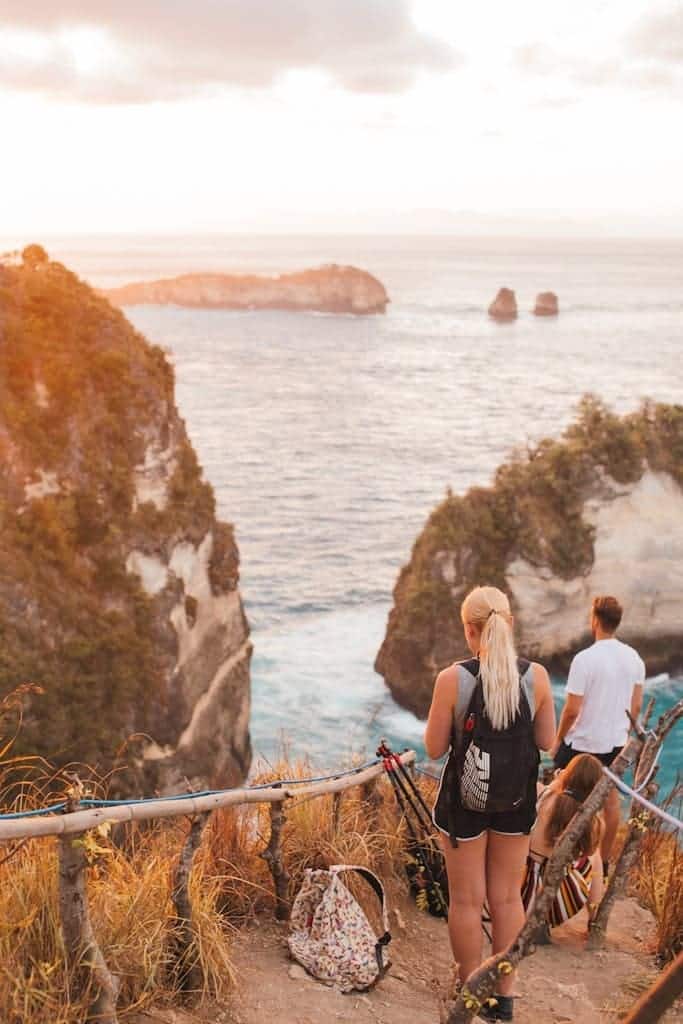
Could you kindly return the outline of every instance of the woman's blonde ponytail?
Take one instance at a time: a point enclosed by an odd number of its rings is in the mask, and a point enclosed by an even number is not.
[[[488,715],[494,728],[500,730],[507,728],[518,716],[520,700],[520,681],[512,628],[512,618],[508,599],[502,591],[493,587],[478,587],[469,594],[462,605],[462,621],[477,626],[481,632],[479,658],[484,700]]]

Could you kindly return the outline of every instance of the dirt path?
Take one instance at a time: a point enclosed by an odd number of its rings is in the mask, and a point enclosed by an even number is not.
[[[314,1024],[353,1021],[359,1024],[438,1024],[440,996],[447,992],[452,969],[445,922],[421,913],[406,899],[398,898],[398,916],[392,911],[391,970],[379,985],[367,994],[344,995],[315,981],[289,959],[285,944],[286,928],[266,919],[239,932],[233,952],[239,987],[229,1007],[206,1006],[193,1012],[161,1011],[141,1016],[139,1024],[197,1024],[204,1021],[214,1024]],[[614,909],[606,951],[590,953],[584,949],[585,919],[581,914],[577,921],[553,932],[553,945],[541,948],[523,963],[517,982],[516,1023],[524,1024],[616,1024],[620,1011],[629,1006],[655,970],[646,949],[653,922],[633,900],[624,900]],[[669,1012],[666,1024],[683,1024],[683,1009]]]
[[[439,996],[447,992],[452,969],[445,922],[417,911],[412,903],[401,899],[398,911],[407,928],[394,927],[394,938],[391,945],[392,969],[383,981],[367,995],[344,995],[309,978],[305,971],[290,962],[283,944],[284,932],[269,924],[248,929],[239,939],[235,954],[241,984],[234,1015],[239,1024],[258,1024],[271,1019],[287,1024],[317,1024],[320,1020],[353,1021],[364,1024],[437,1024],[439,1017]],[[553,945],[541,948],[525,962],[518,976],[515,1020],[522,1024],[595,1024],[602,1021],[616,1021],[619,1015],[608,1007],[628,1006],[634,999],[631,989],[654,971],[652,961],[644,952],[652,919],[630,899],[617,906],[608,935],[608,948],[603,952],[589,953],[584,950],[585,917],[554,931]],[[670,1015],[671,1021],[683,1021],[683,1014]]]

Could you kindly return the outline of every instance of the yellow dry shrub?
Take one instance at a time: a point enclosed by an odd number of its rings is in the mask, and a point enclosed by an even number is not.
[[[661,961],[667,962],[675,958],[683,948],[683,851],[678,837],[662,828],[654,826],[644,837],[633,875],[633,883],[636,895],[654,916],[656,924],[654,952]]]
[[[285,810],[286,817],[281,839],[283,859],[290,878],[289,895],[292,899],[300,886],[305,868],[324,868],[336,863],[356,864],[370,867],[387,879],[402,874],[405,848],[405,824],[397,813],[396,801],[388,783],[381,779],[369,790],[356,786],[336,795],[296,798],[286,803]],[[214,874],[222,879],[222,908],[231,921],[241,921],[274,904],[273,887],[268,868],[261,855],[270,837],[270,806],[263,803],[217,811],[209,825],[204,854],[212,861]],[[257,774],[253,784],[264,784],[285,779],[306,779],[316,774],[307,761],[290,762],[283,760]]]
[[[88,897],[93,930],[110,970],[119,979],[121,1017],[152,1002],[171,1001],[179,997],[175,963],[176,920],[171,897],[172,873],[187,831],[177,825],[139,832],[121,848],[98,836],[99,853],[88,871]],[[84,1019],[88,994],[75,998],[75,979],[66,967],[59,924],[57,881],[58,875],[57,840],[49,838],[30,841],[2,866],[3,878],[0,893],[0,1018],[4,1024],[73,1024]],[[201,967],[203,986],[201,995],[225,999],[235,980],[230,959],[230,928],[219,911],[220,880],[203,873],[199,863],[190,880],[195,947],[193,953]]]
[[[182,998],[177,956],[178,925],[172,900],[173,875],[190,826],[185,817],[146,826],[117,826],[113,832],[92,830],[81,840],[88,855],[87,886],[92,927],[109,969],[119,980],[118,1016],[122,1019],[148,1005],[176,1002]],[[85,1019],[89,993],[77,995],[76,980],[66,966],[58,913],[58,840],[51,837],[6,845],[0,855],[2,878],[0,889],[0,1021],[4,1024],[78,1024]],[[190,995],[226,1001],[235,982],[230,953],[233,924],[274,907],[273,882],[262,854],[270,835],[270,805],[251,804],[215,812],[210,818],[189,879],[194,944],[189,957],[201,967],[202,991]],[[394,795],[385,779],[368,788],[354,787],[336,796],[300,797],[286,802],[281,854],[290,877],[289,896],[293,899],[307,867],[325,867],[335,863],[361,864],[375,870],[387,881],[403,875],[405,824],[397,813]],[[259,773],[253,785],[280,779],[306,779],[315,773],[309,763],[281,761]],[[352,881],[351,887],[373,918],[377,910],[371,893]]]

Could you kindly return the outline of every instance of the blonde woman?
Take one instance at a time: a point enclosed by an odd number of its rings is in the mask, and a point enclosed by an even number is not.
[[[525,916],[520,892],[529,848],[529,835],[536,817],[536,787],[540,749],[549,750],[555,735],[555,715],[549,678],[543,666],[518,659],[513,638],[513,621],[507,596],[495,587],[476,587],[464,600],[461,611],[465,640],[474,657],[442,670],[436,680],[425,735],[426,752],[435,759],[450,751],[442,775],[433,817],[440,832],[449,881],[449,935],[461,983],[481,963],[483,950],[482,909],[487,900],[491,917],[493,953],[504,950],[523,926]],[[487,1020],[512,1020],[512,975],[501,980],[496,1006],[480,1011]]]

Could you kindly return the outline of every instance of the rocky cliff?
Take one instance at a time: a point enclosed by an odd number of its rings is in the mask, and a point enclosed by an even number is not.
[[[209,308],[306,310],[336,313],[369,314],[384,313],[389,300],[383,285],[368,272],[349,266],[330,265],[325,267],[272,277],[248,275],[197,273],[157,281],[134,283],[106,291],[105,295],[115,304],[121,306],[147,304]]]
[[[427,712],[436,671],[466,654],[458,610],[466,591],[481,582],[506,588],[512,599],[519,651],[552,666],[564,668],[575,651],[589,642],[588,619],[592,595],[613,592],[626,606],[620,636],[640,649],[651,672],[681,666],[683,657],[683,406],[646,403],[638,412],[620,419],[592,397],[583,399],[578,419],[559,440],[544,440],[533,451],[514,457],[498,469],[491,488],[473,488],[462,497],[451,494],[434,510],[414,546],[409,564],[402,569],[394,591],[394,604],[375,666],[399,702],[422,716]]]
[[[29,248],[22,262],[0,264],[0,697],[27,680],[44,691],[31,697],[15,750],[44,755],[57,764],[77,760],[106,771],[119,763],[129,766],[119,778],[120,789],[184,786],[184,779],[231,784],[243,778],[249,766],[249,633],[238,588],[238,555],[231,526],[216,520],[213,492],[203,476],[174,403],[174,374],[162,351],[146,342],[118,311],[60,264],[49,262],[38,246]]]

